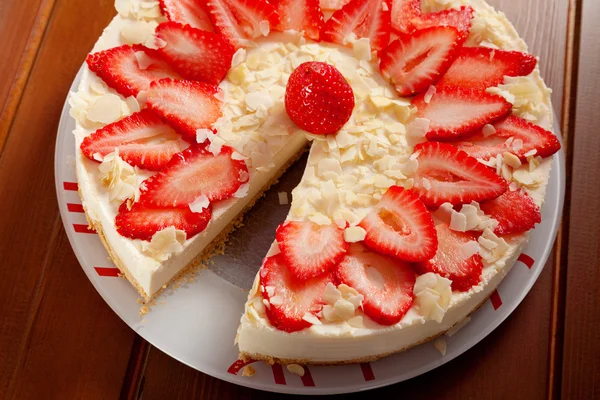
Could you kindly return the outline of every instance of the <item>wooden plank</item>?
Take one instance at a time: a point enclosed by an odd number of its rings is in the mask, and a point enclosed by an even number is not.
[[[391,396],[400,393],[434,399],[479,398],[486,393],[493,393],[499,398],[522,398],[539,399],[548,397],[551,383],[548,378],[550,338],[552,307],[552,269],[556,259],[552,256],[540,278],[521,306],[497,329],[486,339],[458,359],[426,375],[401,384],[379,390],[371,394]],[[560,115],[563,100],[565,53],[568,3],[560,0],[532,0],[516,2],[509,0],[489,0],[490,4],[504,11],[528,44],[531,52],[539,56],[542,73],[548,85],[554,89],[553,98],[555,111]],[[144,399],[157,399],[166,397],[207,399],[218,393],[225,398],[262,398],[265,393],[237,387],[209,377],[169,358],[156,349],[152,347],[145,372]],[[429,385],[434,380],[437,385]]]
[[[2,149],[21,97],[49,19],[55,0],[25,0],[21,1],[6,1],[0,2],[0,37],[4,41],[0,49],[0,70],[3,76],[0,80],[0,154],[2,153]]]
[[[118,398],[135,334],[109,309],[93,288],[78,264],[66,239],[56,206],[53,170],[54,144],[61,109],[69,87],[86,54],[113,14],[111,2],[83,2],[75,0],[58,0],[55,7],[17,112],[0,161],[0,186],[3,192],[0,201],[2,223],[0,227],[0,253],[2,257],[2,278],[0,282],[0,393],[10,398]]]
[[[562,383],[562,398],[600,398],[600,320],[598,290],[600,283],[600,211],[598,204],[600,181],[600,158],[597,153],[600,148],[600,137],[597,133],[597,128],[600,124],[599,106],[600,100],[600,82],[598,78],[598,66],[600,62],[600,38],[598,34],[597,20],[600,15],[600,3],[594,0],[584,0],[582,5],[577,96],[574,119],[574,128],[573,165],[568,259],[566,289]]]

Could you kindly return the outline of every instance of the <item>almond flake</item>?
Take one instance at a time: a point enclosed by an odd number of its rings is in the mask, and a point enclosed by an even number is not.
[[[485,138],[496,133],[496,130],[494,126],[490,124],[487,124],[483,127],[482,132]]]
[[[302,319],[307,322],[311,323],[313,325],[321,325],[322,323],[319,319],[318,317],[311,313],[305,313]]]
[[[271,297],[270,298],[270,304],[275,305],[282,305],[284,302],[282,297],[278,295]]]
[[[451,217],[450,225],[450,229],[459,232],[466,232],[467,222],[467,218],[464,214],[454,211],[453,210]]]
[[[432,98],[436,92],[436,87],[432,85],[428,88],[428,89],[424,97],[424,102],[427,104],[429,104]]]
[[[357,328],[364,328],[364,324],[363,317],[360,315],[358,315],[347,320],[346,322],[351,326]]]
[[[245,183],[244,185],[243,183],[233,195],[234,198],[245,198],[248,194],[250,188],[250,184],[249,183]]]
[[[447,352],[447,341],[442,338],[438,338],[434,340],[433,345],[442,355],[443,356],[445,356]]]
[[[344,234],[344,240],[349,243],[354,243],[359,242],[364,240],[366,236],[366,232],[362,227],[356,226],[345,229]]]
[[[301,365],[297,364],[289,364],[288,366],[287,364],[287,369],[289,372],[299,376],[302,377],[304,376],[305,372],[304,368]]]
[[[200,213],[205,209],[209,207],[210,203],[210,202],[206,195],[203,194],[197,198],[191,203],[189,204],[189,208],[192,212],[196,213]]]

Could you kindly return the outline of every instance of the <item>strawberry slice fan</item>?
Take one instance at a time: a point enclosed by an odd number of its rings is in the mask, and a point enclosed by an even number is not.
[[[118,233],[127,238],[150,242],[156,233],[173,226],[191,238],[208,228],[216,207],[242,192],[253,172],[245,161],[252,154],[240,154],[221,137],[214,124],[222,117],[225,95],[220,86],[238,52],[253,48],[273,32],[298,31],[311,43],[327,42],[350,48],[365,38],[369,44],[370,62],[403,100],[411,101],[413,112],[405,124],[420,131],[407,146],[415,151],[405,165],[411,176],[389,185],[358,221],[326,222],[290,217],[276,230],[277,253],[264,258],[258,277],[269,323],[282,332],[297,332],[311,327],[327,314],[327,287],[351,287],[356,308],[372,321],[383,326],[397,325],[414,305],[416,280],[424,273],[448,279],[454,292],[467,292],[481,283],[486,261],[479,250],[496,234],[499,243],[531,230],[541,219],[540,210],[525,186],[509,180],[522,169],[554,154],[561,148],[554,134],[529,121],[496,88],[510,78],[526,77],[536,69],[537,59],[526,53],[475,46],[468,39],[476,11],[469,6],[428,13],[422,12],[420,0],[360,0],[320,2],[334,14],[326,21],[318,0],[205,0],[159,0],[166,21],[157,25],[152,43],[119,46],[88,55],[88,68],[122,97],[136,97],[142,106],[141,110],[97,130],[82,141],[81,152],[95,163],[114,152],[128,165],[148,172],[136,197],[123,201],[114,220]],[[354,89],[341,71],[326,62],[311,61],[298,64],[288,79],[285,94],[286,117],[311,134],[334,142],[349,120],[357,121]]]

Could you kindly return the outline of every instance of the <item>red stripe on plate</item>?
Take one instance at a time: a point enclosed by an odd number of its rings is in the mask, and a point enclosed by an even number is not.
[[[273,364],[272,367],[273,377],[276,384],[285,385],[286,385],[286,382],[283,370],[281,364]]]
[[[307,366],[303,366],[304,370],[304,374],[301,378],[302,382],[305,387],[315,387],[315,384],[310,371],[308,367]]]
[[[525,264],[530,269],[532,268],[535,262],[534,259],[527,255],[523,253],[518,257],[518,261],[519,261]]]
[[[76,182],[63,182],[63,186],[64,190],[71,191],[77,191],[78,189],[78,183]]]
[[[120,271],[118,268],[110,267],[94,267],[94,268],[99,276],[106,277],[117,277],[120,275]]]
[[[252,360],[246,361],[237,359],[228,369],[227,372],[231,374],[237,374],[240,370],[246,366],[255,362],[256,362],[256,360]]]
[[[69,212],[80,213],[84,213],[84,210],[82,204],[79,204],[67,203],[67,207]]]
[[[496,310],[502,306],[502,301],[497,290],[494,290],[490,297],[491,302],[495,310]]]
[[[95,230],[89,228],[89,226],[84,224],[73,224],[73,225],[75,232],[80,233],[94,234],[96,233]]]
[[[363,376],[365,381],[370,381],[375,380],[375,376],[374,374],[370,363],[361,363],[360,366]]]

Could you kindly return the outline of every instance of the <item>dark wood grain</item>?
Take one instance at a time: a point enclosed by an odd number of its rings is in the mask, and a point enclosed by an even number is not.
[[[0,397],[15,398],[102,398],[119,396],[134,335],[106,305],[93,288],[79,266],[65,237],[55,198],[53,163],[53,150],[60,113],[71,82],[86,54],[110,18],[112,5],[102,2],[82,2],[74,0],[59,0],[55,7],[44,37],[12,124],[0,162],[1,211],[0,238],[0,253],[2,257],[2,276],[0,286]]]
[[[22,0],[14,1],[8,0],[0,2],[0,37],[3,43],[0,49],[0,70],[2,74],[0,81],[0,154],[21,98],[50,16],[55,0]]]
[[[597,22],[600,15],[600,3],[593,0],[585,0],[582,7],[580,34],[576,108],[574,110],[573,162],[569,239],[564,330],[564,338],[562,376],[562,398],[587,399],[600,398],[600,303],[598,292],[600,281],[600,210],[598,201],[600,182],[600,137],[597,133],[597,129],[600,124],[600,81],[598,77],[598,66],[600,62],[600,39]]]

